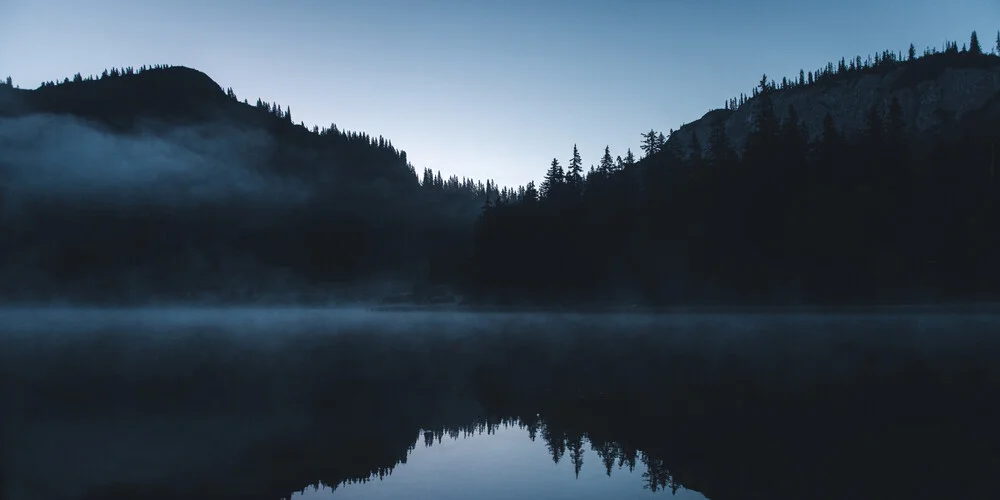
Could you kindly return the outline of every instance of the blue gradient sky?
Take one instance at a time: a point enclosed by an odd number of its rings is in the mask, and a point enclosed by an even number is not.
[[[888,49],[942,45],[945,39],[966,41],[971,30],[977,29],[986,47],[992,47],[1000,24],[1000,3],[996,0],[900,0],[896,1],[722,0],[512,0],[508,1],[438,0],[273,1],[151,0],[1,0],[0,5],[0,72],[24,88],[79,73],[96,74],[106,67],[165,63],[195,67],[254,102],[257,97],[291,106],[293,120],[382,134],[406,151],[415,166],[512,185],[539,179],[553,156],[565,162],[578,142],[586,166],[596,162],[606,143],[617,156],[630,147],[637,151],[641,132],[653,128],[665,131],[695,119],[756,84],[763,72],[778,79],[822,66],[829,60]]]

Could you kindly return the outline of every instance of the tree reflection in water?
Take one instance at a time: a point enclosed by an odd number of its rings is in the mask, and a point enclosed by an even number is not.
[[[609,451],[609,447],[590,442],[586,436],[581,436],[577,462],[581,467],[578,471],[569,460],[553,461],[545,443],[529,439],[527,425],[519,421],[503,421],[493,429],[480,427],[472,437],[450,437],[438,435],[443,438],[440,442],[432,432],[422,432],[417,436],[418,448],[411,452],[406,466],[397,468],[388,480],[335,486],[315,485],[293,496],[291,500],[357,500],[401,497],[448,500],[473,497],[491,500],[517,498],[530,494],[536,498],[631,499],[648,499],[650,487],[658,494],[666,486],[675,486],[662,469],[647,469],[645,465],[655,460],[639,452],[641,464],[631,473],[625,464],[618,466],[614,460],[607,469],[600,454],[602,449]],[[680,500],[705,500],[699,493],[677,488],[671,497]]]
[[[73,335],[58,331],[19,333],[8,326],[0,346],[0,376],[4,408],[2,471],[6,499],[37,498],[286,498],[310,485],[358,484],[391,474],[417,445],[516,424],[544,443],[552,459],[580,472],[587,442],[608,475],[617,466],[633,471],[642,464],[642,479],[651,491],[693,489],[710,498],[996,498],[1000,489],[996,475],[1000,437],[995,423],[1000,415],[997,321],[991,316],[672,316],[666,317],[501,315],[436,315],[411,313],[316,325],[291,320],[259,327],[192,323],[149,332],[116,324]]]

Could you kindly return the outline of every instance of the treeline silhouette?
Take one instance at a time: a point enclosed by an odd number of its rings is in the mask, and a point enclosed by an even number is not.
[[[492,432],[500,425],[519,425],[545,443],[553,460],[579,472],[584,467],[648,469],[641,479],[650,490],[693,489],[714,500],[733,498],[995,498],[1000,487],[995,476],[998,416],[995,317],[955,315],[800,317],[696,315],[644,318],[600,315],[556,318],[550,316],[397,314],[359,320],[291,313],[281,322],[265,313],[229,311],[222,322],[164,315],[164,323],[72,316],[72,323],[51,323],[40,333],[36,322],[10,320],[0,338],[0,374],[19,383],[0,385],[0,399],[5,405],[5,476],[18,488],[40,476],[65,498],[284,498],[313,484],[338,485],[384,477],[403,464],[414,446],[474,432]],[[158,474],[147,478],[131,474],[130,457],[146,457],[134,465],[155,463]],[[97,468],[81,476],[88,452],[115,471],[110,479]],[[56,441],[47,437],[65,426],[68,418],[78,424]],[[583,448],[594,449],[600,462],[583,464]],[[32,497],[44,500],[43,490],[34,489]],[[82,460],[57,460],[68,453]]]
[[[264,292],[311,291],[325,301],[330,290],[371,282],[422,286],[428,279],[455,281],[463,269],[441,263],[469,260],[472,224],[489,192],[500,194],[495,185],[425,172],[422,185],[406,155],[387,139],[332,126],[310,130],[291,121],[291,110],[276,103],[239,101],[232,89],[225,91],[205,75],[187,68],[159,65],[154,67],[111,69],[96,77],[77,75],[58,84],[48,83],[33,91],[0,88],[0,114],[9,130],[19,127],[19,119],[43,115],[55,125],[72,116],[115,140],[142,140],[195,126],[208,143],[231,144],[230,129],[262,131],[274,144],[247,175],[267,175],[278,185],[284,178],[309,187],[306,200],[234,200],[221,196],[217,202],[119,203],[100,197],[70,199],[49,193],[24,195],[13,182],[6,182],[0,195],[17,203],[0,210],[0,257],[4,263],[2,293],[8,299],[66,298],[93,301],[147,301],[151,298],[221,297],[227,300],[250,300]],[[63,151],[62,168],[100,171],[97,165],[87,165],[59,143],[74,143],[75,137],[64,137],[52,144],[35,144],[37,155]],[[13,172],[21,158],[0,158],[0,170]],[[173,152],[150,151],[151,161]],[[150,167],[141,161],[129,167],[139,171]],[[226,150],[212,160],[226,164]],[[230,146],[235,156],[244,146]],[[117,161],[113,153],[103,162]]]
[[[915,46],[911,43],[906,54],[888,50],[869,55],[864,59],[859,55],[849,59],[845,57],[836,62],[828,62],[825,66],[812,71],[800,70],[797,76],[785,77],[779,82],[765,79],[764,85],[753,88],[750,94],[744,94],[726,101],[724,110],[736,110],[758,95],[762,88],[773,90],[782,90],[807,88],[815,85],[828,84],[845,80],[852,77],[867,74],[884,74],[907,63],[911,63],[919,58]],[[991,53],[996,56],[1000,56],[1000,31],[997,32],[996,46],[991,50],[985,52],[979,40],[977,32],[973,31],[968,42],[959,49],[958,42],[952,41],[945,41],[942,48],[926,47],[922,52],[923,58],[942,54],[953,55],[962,53],[977,56]],[[948,65],[955,60],[947,60]]]
[[[994,189],[998,120],[995,102],[932,135],[920,134],[904,118],[899,102],[876,102],[861,133],[843,134],[828,115],[819,137],[807,135],[794,110],[773,110],[773,98],[788,89],[831,84],[866,73],[902,70],[893,85],[902,88],[936,77],[951,68],[992,68],[1000,64],[1000,45],[988,56],[974,32],[968,43],[946,42],[943,50],[888,52],[841,61],[779,82],[764,76],[752,92],[727,102],[708,137],[694,136],[689,147],[653,128],[644,134],[640,159],[630,150],[616,156],[609,150],[587,170],[576,146],[565,164],[554,158],[542,181],[514,188],[441,174],[425,167],[419,174],[405,154],[384,137],[293,122],[290,106],[258,99],[252,103],[195,70],[165,65],[117,68],[47,83],[32,91],[16,89],[10,78],[0,89],[0,114],[11,128],[28,116],[77,117],[107,136],[138,139],[204,125],[197,134],[224,142],[230,129],[261,131],[274,143],[251,173],[266,175],[276,184],[290,179],[309,188],[304,200],[219,199],[215,202],[122,204],[103,199],[68,199],[53,195],[23,196],[6,180],[0,194],[8,202],[0,210],[0,293],[8,300],[68,299],[106,302],[216,299],[247,302],[290,291],[319,302],[361,283],[392,284],[410,300],[427,300],[447,286],[474,302],[576,304],[581,302],[670,303],[878,302],[995,299],[999,267],[991,257],[998,244],[990,229],[998,217]],[[735,149],[721,124],[729,112],[751,105],[754,129],[744,148]],[[90,169],[71,150],[64,150],[66,168]],[[0,157],[0,171],[11,172],[22,159]],[[36,145],[38,153],[58,150],[60,141]]]
[[[1000,295],[1000,265],[993,257],[1000,248],[994,227],[1000,222],[996,173],[996,156],[1000,111],[987,109],[946,125],[941,133],[930,136],[911,130],[896,99],[869,108],[863,132],[845,137],[827,113],[820,136],[811,141],[793,107],[779,121],[772,99],[780,90],[764,75],[752,100],[753,128],[743,151],[734,150],[719,119],[709,137],[693,137],[690,152],[653,130],[643,135],[643,157],[637,161],[612,159],[610,149],[584,177],[576,147],[565,172],[555,158],[539,191],[529,185],[522,191],[490,199],[476,225],[473,280],[476,297],[508,303],[533,302],[626,301],[630,303],[863,303],[987,299]],[[902,62],[888,53],[855,70],[849,65],[820,75],[825,78],[901,65],[907,70],[899,79],[916,81],[952,67],[999,67],[1000,57],[983,54],[974,36],[972,49],[959,50],[952,42],[946,51]]]

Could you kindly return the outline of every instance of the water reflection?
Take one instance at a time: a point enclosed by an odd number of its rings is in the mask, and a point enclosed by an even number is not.
[[[611,478],[661,492],[684,487],[713,500],[736,498],[1000,498],[1000,399],[998,317],[965,315],[835,316],[595,316],[396,314],[224,310],[62,314],[0,312],[0,485],[4,500],[223,498],[278,500],[315,484],[339,486],[337,492],[378,490],[363,482],[419,468],[423,444],[517,421],[552,466],[534,466],[530,455],[494,462],[495,473],[461,476],[464,482],[485,485],[511,468],[575,489],[580,483],[557,479],[625,469]],[[448,484],[449,472],[440,469],[423,478],[431,484]],[[517,474],[512,487],[533,476]]]
[[[410,453],[406,465],[398,468],[386,479],[331,487],[316,485],[292,496],[293,500],[336,500],[397,498],[457,499],[478,498],[489,500],[535,498],[558,499],[651,499],[649,488],[659,486],[647,479],[652,476],[644,464],[649,460],[641,456],[638,464],[628,464],[608,454],[608,448],[595,446],[585,438],[581,438],[576,460],[554,462],[543,440],[530,438],[527,426],[512,421],[491,429],[482,428],[473,434],[453,433],[448,436],[429,432],[418,435],[421,443]],[[672,498],[683,500],[705,499],[701,494],[680,488]],[[610,458],[607,471],[604,464]]]

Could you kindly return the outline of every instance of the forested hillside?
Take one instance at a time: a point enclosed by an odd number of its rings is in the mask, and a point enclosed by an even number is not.
[[[292,121],[291,110],[275,103],[239,101],[231,88],[225,91],[202,73],[181,66],[113,69],[99,76],[81,76],[28,91],[9,85],[0,86],[0,198],[0,292],[9,299],[136,300],[224,297],[235,300],[292,292],[325,299],[333,293],[359,298],[410,289],[443,271],[439,263],[470,252],[472,226],[488,187],[470,180],[442,179],[438,172],[422,185],[406,156],[386,139],[335,127],[309,129]]]
[[[575,145],[566,160],[552,159],[542,183],[510,188],[418,169],[387,139],[330,127],[309,129],[278,103],[242,100],[198,71],[181,67],[122,68],[21,90],[9,78],[0,88],[0,289],[5,300],[169,301],[214,298],[253,300],[294,292],[298,300],[395,297],[423,302],[449,288],[480,304],[742,304],[923,302],[996,299],[1000,292],[996,151],[1000,136],[1000,42],[987,54],[975,33],[963,47],[950,41],[941,49],[860,56],[776,82],[764,75],[755,89],[673,132],[644,132],[642,152],[606,152],[586,169]]]
[[[613,301],[626,303],[895,303],[996,298],[1000,292],[997,142],[1000,141],[1000,58],[983,52],[974,33],[970,48],[949,43],[944,51],[904,59],[887,52],[869,62],[832,65],[793,84],[763,77],[751,96],[729,101],[725,107],[667,137],[652,130],[644,134],[641,159],[613,159],[609,149],[586,176],[575,148],[565,171],[557,158],[548,170],[539,190],[493,200],[476,225],[475,265],[476,290],[484,298],[505,302]],[[968,104],[981,97],[970,91],[951,110],[940,104],[933,111],[941,120],[929,127],[906,109],[892,92],[908,89],[918,101],[935,95],[942,82],[960,86],[963,80],[948,77],[950,69],[971,70],[969,80],[994,84],[985,102]],[[895,88],[872,89],[869,106],[861,111],[831,99],[836,87],[869,74],[899,72],[884,84]],[[795,106],[779,107],[790,95],[811,106],[812,121],[801,120]],[[740,145],[728,138],[727,130],[750,124]],[[930,96],[920,94],[919,86],[932,81]],[[849,116],[861,113],[861,125],[851,125]],[[830,108],[818,121],[815,108]],[[747,119],[729,119],[741,111]]]

